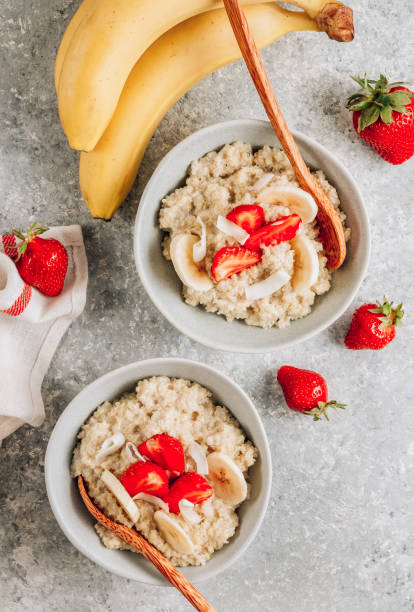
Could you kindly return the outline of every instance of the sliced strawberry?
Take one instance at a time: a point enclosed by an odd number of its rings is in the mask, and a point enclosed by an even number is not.
[[[302,219],[296,214],[292,214],[292,215],[281,217],[275,221],[260,228],[250,235],[244,246],[249,249],[258,250],[262,247],[281,243],[281,242],[293,239],[297,233]]]
[[[171,477],[177,477],[185,471],[185,463],[183,446],[179,440],[167,434],[157,434],[148,439],[138,447],[138,451],[144,456],[170,472]]]
[[[163,499],[168,503],[170,512],[177,514],[179,514],[179,503],[183,498],[194,504],[199,504],[210,498],[213,494],[213,490],[204,477],[195,472],[187,472],[174,481],[168,493]]]
[[[215,255],[212,263],[211,270],[215,282],[219,282],[232,276],[260,262],[261,260],[261,254],[256,251],[251,250],[244,247],[230,246],[221,248]]]
[[[121,475],[121,482],[131,497],[141,492],[161,497],[167,496],[168,490],[168,476],[163,468],[151,462],[140,461],[129,466],[125,472]]]
[[[258,205],[239,205],[230,211],[227,215],[227,219],[241,227],[250,234],[258,229],[266,223],[263,208]]]

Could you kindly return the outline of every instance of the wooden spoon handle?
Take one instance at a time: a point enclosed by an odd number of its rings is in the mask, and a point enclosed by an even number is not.
[[[171,584],[176,587],[193,606],[193,607],[201,612],[218,612],[178,569],[141,535],[136,530],[120,524],[113,521],[104,515],[93,503],[86,490],[82,476],[78,475],[78,486],[80,494],[88,510],[96,520],[146,557]]]
[[[244,13],[238,0],[223,0],[233,30],[248,69],[273,128],[290,162],[301,187],[312,195],[318,206],[318,218],[321,237],[330,268],[337,269],[342,265],[346,255],[346,246],[343,228],[338,215],[330,200],[316,182],[309,170],[285,121],[267,75]]]

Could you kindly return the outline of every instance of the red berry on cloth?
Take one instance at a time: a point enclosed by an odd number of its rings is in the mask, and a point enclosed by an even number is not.
[[[15,230],[12,233],[23,242],[16,245],[16,254],[15,263],[21,277],[28,284],[35,287],[42,293],[48,296],[56,296],[60,294],[62,290],[68,266],[68,255],[66,250],[62,243],[57,240],[52,238],[46,239],[39,236],[49,229],[36,222],[29,229],[25,235]]]

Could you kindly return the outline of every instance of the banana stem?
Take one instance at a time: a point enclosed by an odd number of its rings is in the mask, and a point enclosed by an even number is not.
[[[327,33],[330,38],[340,42],[349,42],[353,40],[354,35],[353,12],[351,8],[337,1],[317,0],[288,0],[289,3],[303,9],[316,23],[319,29]]]

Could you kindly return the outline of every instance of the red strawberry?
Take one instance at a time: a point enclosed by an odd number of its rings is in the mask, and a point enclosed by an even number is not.
[[[383,348],[394,339],[396,331],[396,326],[401,326],[404,313],[401,303],[393,309],[393,302],[389,303],[384,296],[384,302],[365,304],[358,308],[355,312],[352,319],[350,328],[345,339],[345,344],[347,348],[355,350],[368,349],[378,350]]]
[[[23,241],[16,246],[17,251],[16,266],[22,279],[27,283],[37,288],[39,291],[48,296],[57,296],[62,290],[68,266],[68,256],[65,248],[57,239],[48,239],[40,238],[38,234],[41,234],[49,229],[36,222],[29,229],[25,235],[13,229],[13,234]]]
[[[170,477],[177,477],[185,471],[185,463],[183,446],[179,440],[165,433],[161,433],[153,436],[138,446],[138,451],[144,456],[170,472]]]
[[[389,83],[384,75],[381,75],[378,81],[370,80],[366,78],[352,77],[365,91],[352,95],[347,101],[347,108],[353,112],[353,123],[358,135],[377,151],[380,156],[388,162],[395,165],[401,164],[410,158],[414,153],[414,93],[405,87],[405,83],[400,82],[394,83]]]
[[[179,503],[183,498],[194,504],[199,504],[210,498],[213,494],[213,490],[212,488],[204,477],[195,472],[187,472],[174,481],[170,488],[168,495],[163,499],[168,503],[170,512],[177,514],[179,514]]]
[[[261,254],[244,247],[228,246],[219,250],[214,257],[211,268],[212,275],[215,281],[219,282],[228,278],[235,274],[240,272],[260,262],[261,260]]]
[[[258,229],[265,224],[265,218],[263,208],[258,205],[239,205],[230,211],[227,215],[227,219],[241,227],[250,234]]]
[[[164,469],[152,462],[147,462],[141,461],[130,465],[121,477],[121,482],[125,488],[132,497],[141,492],[160,497],[166,496],[168,492],[168,476]]]
[[[325,410],[329,407],[345,409],[345,404],[341,404],[335,401],[328,401],[328,392],[326,383],[322,376],[315,372],[310,370],[299,369],[292,366],[283,366],[278,370],[277,379],[282,388],[286,402],[289,408],[296,411],[313,416],[313,420],[319,420],[323,414],[328,421],[329,419]]]
[[[245,247],[253,250],[258,250],[264,246],[269,246],[273,244],[278,244],[284,241],[293,239],[297,233],[302,219],[296,214],[289,215],[281,217],[275,221],[264,226],[253,232],[244,244]]]

